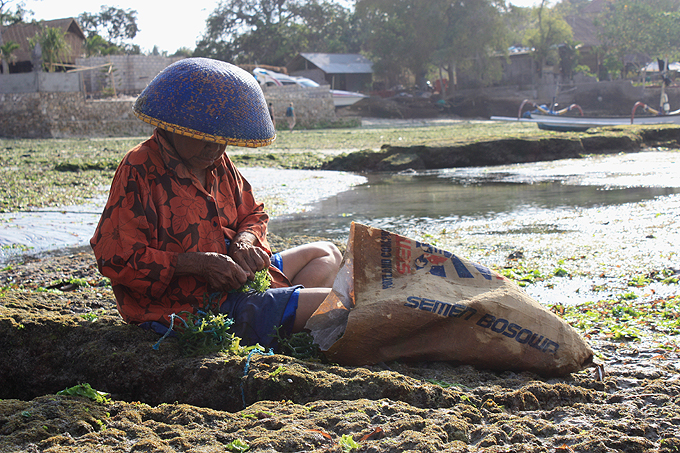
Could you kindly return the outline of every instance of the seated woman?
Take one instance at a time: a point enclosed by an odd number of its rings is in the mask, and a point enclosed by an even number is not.
[[[311,243],[272,255],[267,240],[268,217],[262,204],[256,201],[251,187],[225,153],[227,145],[254,147],[269,145],[276,137],[262,90],[252,75],[230,63],[202,58],[188,58],[170,65],[153,79],[136,101],[132,111],[142,120],[157,127],[151,137],[128,152],[120,164],[113,179],[107,204],[91,242],[100,272],[111,280],[119,311],[124,320],[161,332],[167,329],[172,314],[195,313],[199,310],[228,313],[234,320],[233,330],[247,344],[273,345],[271,335],[276,327],[283,326],[281,333],[299,332],[329,292],[342,259],[337,247],[327,242]],[[272,288],[264,293],[233,292],[266,267],[272,278]]]

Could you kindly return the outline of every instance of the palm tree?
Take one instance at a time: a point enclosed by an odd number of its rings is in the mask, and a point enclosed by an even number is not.
[[[18,49],[20,45],[14,41],[8,41],[8,42],[0,46],[0,60],[2,63],[2,70],[3,74],[9,74],[9,63],[13,62],[17,58],[13,54],[14,51]]]
[[[57,66],[67,61],[72,49],[65,38],[66,33],[59,28],[45,27],[40,32],[29,39],[29,44],[33,47],[39,43],[41,48],[43,64],[44,69],[48,72],[54,72]]]
[[[114,44],[107,41],[99,35],[95,34],[86,39],[85,44],[85,48],[86,56],[90,57],[93,56],[106,55],[110,55],[120,53],[119,47]]]

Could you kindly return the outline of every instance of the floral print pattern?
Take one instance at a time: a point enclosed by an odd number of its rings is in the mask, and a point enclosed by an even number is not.
[[[186,252],[208,252],[227,253],[225,239],[233,239],[238,233],[248,231],[258,238],[257,245],[271,254],[266,238],[268,218],[262,203],[256,202],[251,187],[225,154],[208,169],[206,189],[182,162],[180,157],[166,138],[164,130],[156,129],[152,137],[128,152],[119,166],[113,180],[108,201],[91,242],[100,272],[111,280],[119,311],[126,322],[137,323],[157,321],[167,325],[171,313],[192,312],[203,306],[204,297],[212,292],[206,282],[198,276],[174,276],[178,253]],[[285,276],[272,266],[269,270],[273,278],[272,287],[291,286]],[[221,303],[227,296],[222,294]]]

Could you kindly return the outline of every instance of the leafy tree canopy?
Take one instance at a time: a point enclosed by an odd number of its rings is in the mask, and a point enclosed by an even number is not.
[[[258,63],[283,66],[297,53],[306,51],[323,52],[352,52],[359,49],[353,30],[351,11],[339,5],[326,0],[223,0],[208,18],[205,31],[194,52],[194,56],[204,56],[239,63]]]
[[[98,34],[94,34],[86,39],[85,44],[85,52],[87,56],[110,55],[120,54],[123,51],[120,47],[106,40]]]
[[[182,47],[178,49],[170,56],[175,57],[191,57],[193,56],[193,52],[190,48],[186,47]]]
[[[507,39],[509,44],[519,47],[524,46],[524,38],[528,29],[535,26],[533,17],[532,8],[528,7],[519,7],[509,4],[502,16],[507,32]]]
[[[469,78],[476,81],[478,85],[488,85],[501,78],[502,72],[498,56],[507,54],[511,36],[503,17],[507,12],[503,1],[489,0],[482,0],[474,2],[458,1],[449,3],[445,11],[445,33],[443,39],[438,48],[438,56],[442,65],[450,70],[453,65],[460,71],[465,71],[469,74]],[[452,73],[449,80],[455,80]]]
[[[0,60],[2,60],[3,64],[6,62],[11,63],[17,58],[13,54],[13,52],[20,48],[19,44],[14,41],[8,41],[0,46]]]
[[[133,40],[139,30],[136,21],[138,12],[130,9],[126,10],[103,5],[98,14],[83,13],[78,16],[78,21],[87,37],[86,49],[88,56],[114,54],[121,53],[140,54],[140,47],[129,42]]]
[[[643,63],[655,58],[678,58],[680,54],[680,0],[615,0],[603,13],[598,22],[602,30],[600,36],[609,54],[613,55],[622,60],[625,55],[637,55],[643,59],[638,63]]]
[[[417,0],[358,0],[356,6],[357,14],[365,28],[363,47],[374,64],[374,71],[385,78],[391,86],[397,83],[407,69],[418,78],[426,73],[431,63],[432,55],[441,39],[444,26],[442,14],[442,2],[436,0],[425,2]]]
[[[18,3],[14,4],[15,10],[10,10],[15,0],[0,0],[0,60],[2,68],[2,73],[6,74],[9,73],[9,63],[13,58],[13,53],[18,47],[18,43],[12,41],[5,43],[2,36],[2,31],[5,26],[9,26],[22,21],[27,12],[27,11],[23,9],[23,3],[19,1]]]
[[[555,65],[559,60],[558,45],[571,42],[572,38],[572,30],[566,21],[563,20],[558,10],[548,8],[545,0],[542,0],[540,5],[533,9],[533,13],[535,21],[535,27],[528,29],[525,35],[525,41],[526,45],[532,48],[532,52],[535,60],[539,62],[539,71],[548,61]]]
[[[450,80],[454,80],[456,70],[469,70],[471,77],[483,84],[488,83],[498,76],[500,67],[491,57],[495,51],[507,48],[507,28],[501,17],[504,6],[503,1],[489,0],[466,1],[462,0],[430,0],[426,2],[415,0],[358,0],[356,6],[358,15],[367,31],[364,37],[364,49],[374,63],[374,70],[394,83],[406,68],[418,79],[436,65],[447,68]]]
[[[32,13],[24,8],[24,3],[20,1],[15,3],[15,0],[0,0],[0,28],[16,24],[17,23],[24,22],[28,16]],[[10,9],[14,5],[14,10]]]

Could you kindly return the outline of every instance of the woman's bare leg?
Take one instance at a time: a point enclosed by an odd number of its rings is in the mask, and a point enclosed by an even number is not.
[[[291,281],[293,285],[301,284],[306,288],[328,288],[332,287],[334,281],[342,260],[342,256],[336,246],[330,242],[320,241],[292,248],[281,253],[282,267],[282,271]]]
[[[298,307],[296,311],[296,315],[293,327],[293,332],[299,332],[303,330],[306,323],[319,306],[330,292],[330,288],[307,288],[303,289],[300,289],[298,300]]]

